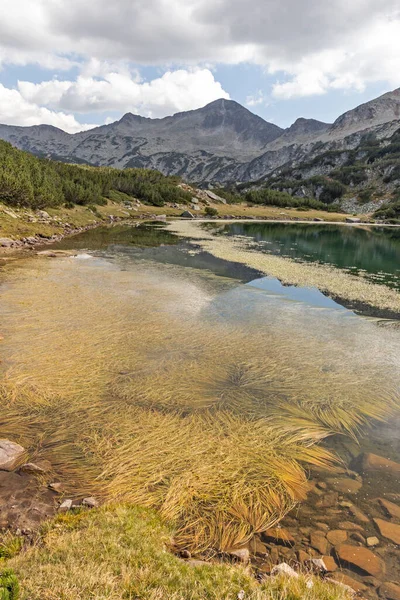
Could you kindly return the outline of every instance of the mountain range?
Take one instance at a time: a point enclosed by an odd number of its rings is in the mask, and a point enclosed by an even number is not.
[[[269,175],[276,169],[286,165],[292,166],[328,151],[352,149],[358,146],[362,137],[371,132],[379,139],[388,138],[400,127],[400,88],[342,114],[332,125],[312,119],[298,118],[291,127],[284,129],[266,121],[232,100],[219,99],[199,109],[180,113],[160,119],[151,119],[128,113],[116,122],[74,134],[69,134],[53,126],[43,125],[28,127],[0,125],[0,139],[8,141],[17,147],[37,155],[67,162],[123,168],[140,167],[157,169],[166,175],[177,174],[189,181],[221,183],[254,181]]]

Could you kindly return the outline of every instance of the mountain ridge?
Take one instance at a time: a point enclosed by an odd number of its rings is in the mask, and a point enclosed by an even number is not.
[[[156,119],[145,117],[128,112],[115,122],[70,135],[61,129],[48,125],[37,125],[29,127],[0,125],[0,138],[10,142],[17,147],[35,154],[67,162],[85,163],[98,166],[129,167],[146,167],[160,170],[164,175],[177,174],[190,181],[214,182],[247,181],[265,176],[278,167],[297,160],[303,160],[317,149],[327,151],[356,145],[366,132],[372,132],[384,136],[400,125],[400,89],[396,89],[344,113],[331,124],[301,117],[285,130],[265,120],[233,100],[218,99],[200,108]]]

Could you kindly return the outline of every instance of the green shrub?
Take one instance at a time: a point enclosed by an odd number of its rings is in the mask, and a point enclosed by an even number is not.
[[[267,188],[260,189],[247,191],[244,196],[244,200],[250,204],[271,205],[278,206],[283,208],[288,207],[304,207],[309,209],[334,211],[338,207],[330,205],[328,206],[322,202],[313,198],[303,197],[294,197],[287,193]]]
[[[393,202],[386,203],[379,209],[373,215],[378,218],[382,218],[388,220],[393,219],[397,220],[395,222],[400,219],[400,199]]]
[[[216,208],[209,206],[208,205],[205,209],[205,215],[210,216],[216,216],[218,215],[218,211]]]
[[[330,173],[330,176],[345,185],[357,185],[367,180],[366,167],[363,165],[354,165],[352,166],[345,166],[339,169],[335,170]]]
[[[69,208],[75,205],[103,205],[107,203],[107,197],[114,191],[121,192],[129,196],[133,196],[148,204],[162,206],[167,202],[189,203],[192,195],[178,186],[180,179],[176,177],[166,177],[159,172],[146,169],[128,169],[122,170],[105,167],[94,167],[73,165],[37,157],[17,149],[10,144],[0,140],[0,201],[13,206],[24,206],[36,209],[64,205]]]
[[[233,204],[242,202],[243,200],[238,190],[239,186],[234,186],[233,185],[223,188],[217,188],[212,190],[215,194],[225,199],[229,204]]]
[[[332,180],[326,180],[323,185],[323,189],[319,197],[319,200],[324,203],[329,204],[342,197],[346,190],[346,188],[343,184],[338,181]]]
[[[11,569],[6,569],[1,572],[0,570],[0,600],[18,600],[19,596],[19,584],[16,576]]]
[[[367,188],[367,189],[361,191],[358,196],[360,204],[364,204],[371,201],[372,199],[372,190]]]

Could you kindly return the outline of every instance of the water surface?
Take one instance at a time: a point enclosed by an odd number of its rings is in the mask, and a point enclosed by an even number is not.
[[[355,274],[364,273],[367,279],[379,283],[383,283],[396,289],[400,289],[400,228],[368,227],[351,227],[334,225],[265,223],[247,223],[212,224],[208,223],[206,227],[222,235],[233,236],[244,236],[253,240],[258,250],[277,255],[307,262],[318,262],[335,266]]]
[[[358,316],[314,289],[285,286],[244,266],[212,257],[187,240],[181,240],[158,226],[130,227],[114,226],[88,232],[63,241],[57,247],[75,249],[79,255],[65,258],[28,257],[4,268],[1,279],[2,372],[12,397],[1,415],[0,434],[8,437],[18,427],[23,444],[33,453],[50,460],[70,488],[157,507],[164,516],[186,523],[180,534],[185,544],[194,527],[202,545],[212,531],[213,543],[225,546],[243,540],[257,527],[265,527],[304,496],[306,474],[302,467],[318,457],[324,463],[328,438],[348,440],[341,450],[346,461],[364,448],[377,448],[369,428],[380,420],[379,451],[396,460],[399,449],[393,438],[398,408],[400,377],[400,332],[387,322]],[[391,479],[379,483],[379,493],[394,492],[399,483]],[[246,497],[246,507],[264,506],[261,516],[256,508],[244,508],[237,499]]]

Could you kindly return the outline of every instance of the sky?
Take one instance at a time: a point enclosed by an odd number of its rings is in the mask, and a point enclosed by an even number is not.
[[[209,0],[10,0],[0,0],[0,123],[27,126],[46,123],[72,133],[117,120],[127,112],[155,118],[197,108],[221,97],[235,100],[265,119],[282,127],[288,127],[299,117],[314,118],[330,123],[345,111],[400,86],[400,0]]]

